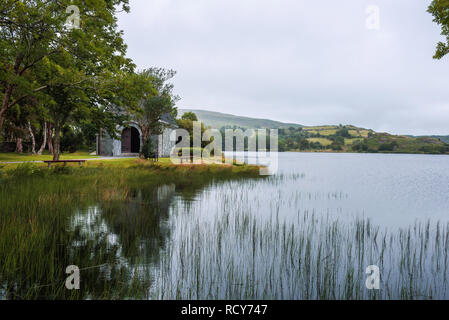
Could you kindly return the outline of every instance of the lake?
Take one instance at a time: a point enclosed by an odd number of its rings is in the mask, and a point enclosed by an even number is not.
[[[81,240],[74,242],[71,247],[76,250],[90,241],[102,242],[105,250],[114,250],[114,263],[101,268],[100,276],[110,280],[118,270],[128,270],[129,283],[147,284],[130,294],[129,298],[150,299],[417,299],[449,298],[448,282],[449,250],[449,157],[425,155],[304,153],[280,153],[278,174],[265,178],[214,183],[202,189],[167,185],[152,189],[134,190],[130,201],[112,206],[103,204],[79,210],[70,221],[69,230],[76,232]],[[367,266],[376,266],[380,273],[379,290],[367,289]]]
[[[381,225],[391,227],[408,226],[417,219],[430,219],[447,221],[449,217],[449,157],[437,155],[369,154],[329,153],[280,153],[278,174],[286,175],[285,183],[281,186],[275,186],[269,183],[260,183],[261,192],[265,195],[263,199],[271,201],[276,199],[267,199],[266,196],[271,197],[282,191],[282,199],[294,197],[298,195],[302,196],[297,208],[314,210],[320,213],[331,213],[341,217],[364,216]],[[291,213],[293,209],[286,207],[281,207],[284,214]],[[301,175],[301,179],[290,179],[294,174]]]

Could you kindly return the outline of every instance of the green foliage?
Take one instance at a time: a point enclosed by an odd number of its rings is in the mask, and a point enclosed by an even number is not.
[[[67,151],[71,153],[73,153],[82,148],[83,144],[83,135],[81,131],[80,130],[76,130],[72,127],[67,125],[63,127],[61,141],[61,151],[63,152]]]
[[[345,138],[349,138],[353,137],[351,136],[347,127],[343,127],[336,132],[336,136],[342,137]]]
[[[144,143],[149,139],[151,135],[157,135],[162,133],[167,124],[161,121],[164,115],[169,114],[175,119],[177,115],[176,103],[179,99],[179,97],[173,93],[174,86],[170,81],[177,73],[173,70],[166,70],[162,68],[150,68],[140,72],[137,76],[143,84],[142,89],[141,98],[139,102],[139,112],[135,114],[142,130],[143,142]]]
[[[189,132],[190,138],[190,146],[193,147],[193,127],[195,120],[193,119],[198,119],[195,113],[191,112],[189,113],[188,113],[186,117],[181,117],[181,119],[177,119],[176,122],[179,128],[184,129]],[[201,122],[201,133],[202,137],[203,135],[206,130],[204,123]],[[205,147],[211,142],[204,141],[201,142],[201,147]]]
[[[358,152],[367,152],[368,150],[368,145],[366,139],[365,139],[360,142],[355,143],[352,147],[352,150]]]
[[[52,174],[61,175],[73,174],[73,168],[65,165],[57,165],[50,169],[47,169],[47,167],[40,166],[34,163],[24,163],[18,165],[15,169],[8,170],[5,175],[5,172],[0,171],[0,175],[4,176],[5,181],[11,181],[25,179],[29,179],[34,177],[47,178]]]
[[[5,70],[0,76],[1,92],[5,93],[0,110],[0,132],[5,116],[10,116],[3,111],[19,106],[22,110],[27,108],[33,100],[46,109],[39,111],[39,116],[51,124],[55,130],[54,148],[56,160],[60,152],[60,136],[65,125],[77,124],[90,119],[98,129],[102,128],[113,135],[116,126],[126,120],[128,112],[136,109],[138,97],[133,89],[139,87],[134,85],[132,74],[134,66],[130,59],[126,58],[126,46],[117,25],[116,9],[120,7],[125,11],[129,11],[128,0],[94,1],[74,1],[69,0],[53,1],[24,1],[4,0],[0,6],[0,69]],[[80,11],[80,27],[73,29],[67,27],[66,20],[70,14],[65,11],[71,5],[76,5]]]
[[[196,114],[192,112],[186,112],[182,115],[181,120],[183,120],[198,121],[198,118]]]
[[[384,133],[377,133],[353,145],[351,150],[358,152],[371,152],[416,153],[439,154],[445,154],[449,153],[449,144],[443,143],[439,139],[430,137],[423,137],[417,138],[405,136],[397,136]]]
[[[156,156],[155,148],[152,137],[151,139],[150,137],[143,145],[142,148],[142,154],[145,159],[155,158]]]
[[[410,153],[425,153],[440,154],[449,153],[449,145],[440,141],[440,137],[421,137],[417,138],[413,137],[399,136],[382,133],[375,133],[374,131],[355,127],[350,125],[344,126],[338,126],[305,127],[301,129],[291,128],[283,128],[279,130],[279,151],[318,151],[322,150],[364,152],[374,153],[379,152]]]
[[[341,151],[343,150],[343,146],[340,142],[334,141],[330,146],[333,151]]]
[[[396,141],[392,141],[387,143],[383,143],[379,146],[378,150],[381,151],[393,151],[398,147],[398,143]]]
[[[428,8],[428,12],[432,14],[434,18],[434,22],[441,26],[441,35],[445,38],[444,42],[442,41],[437,44],[437,48],[434,57],[436,59],[442,59],[445,55],[449,53],[449,0],[433,0]]]
[[[15,179],[21,179],[33,176],[40,176],[44,175],[42,169],[35,164],[31,163],[23,163],[18,166],[14,169],[9,171],[8,175]]]

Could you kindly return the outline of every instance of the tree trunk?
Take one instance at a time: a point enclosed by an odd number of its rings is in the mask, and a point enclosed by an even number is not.
[[[97,156],[101,155],[102,153],[102,128],[100,128],[99,133],[97,139],[98,139],[97,144],[98,148],[97,146]]]
[[[5,119],[4,115],[7,110],[10,99],[12,94],[13,88],[12,84],[11,86],[10,84],[6,89],[3,96],[2,105],[0,109],[0,133],[2,130],[3,124]]]
[[[42,154],[45,149],[45,148],[47,141],[47,123],[45,120],[44,124],[43,133],[43,142],[38,152],[37,153],[38,155],[42,155]]]
[[[0,133],[2,130],[3,125],[5,118],[5,114],[9,106],[12,95],[13,94],[14,86],[13,84],[7,84],[5,91],[4,91],[2,103],[0,110]],[[16,56],[14,66],[14,74],[17,75],[19,74],[20,66],[22,64],[23,60],[24,57],[22,53],[20,53]]]
[[[60,157],[60,131],[61,131],[59,126],[55,126],[55,133],[54,146],[53,161],[59,161]]]
[[[151,134],[150,135],[150,130],[149,126],[148,126],[142,121],[140,121],[139,124],[140,127],[142,132],[142,145],[145,145],[149,138],[150,138]]]
[[[16,148],[15,152],[18,153],[23,153],[23,143],[22,145],[23,139],[21,138],[16,138]]]
[[[27,125],[29,133],[31,138],[32,144],[32,149],[31,151],[33,155],[36,154],[35,147],[36,147],[36,143],[34,134],[32,130],[32,128],[30,123],[29,121]]]
[[[48,149],[50,154],[54,155],[53,140],[53,129],[51,124],[48,124]]]

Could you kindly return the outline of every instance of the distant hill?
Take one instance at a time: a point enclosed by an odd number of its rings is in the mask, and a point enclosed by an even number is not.
[[[264,128],[275,129],[292,127],[296,128],[300,128],[303,126],[299,124],[289,123],[285,123],[277,121],[266,119],[261,119],[253,118],[249,117],[237,116],[230,114],[208,111],[204,110],[182,109],[178,110],[179,117],[186,112],[192,112],[196,114],[199,120],[208,126],[219,129],[226,126],[233,127],[235,126],[243,128],[250,128],[255,129]]]
[[[422,137],[426,137],[438,139],[443,142],[445,143],[449,143],[449,136],[440,136],[435,135],[431,136],[420,136]]]
[[[424,137],[392,135],[387,133],[379,133],[372,130],[349,125],[337,125],[303,126],[298,124],[286,123],[265,119],[259,119],[203,110],[179,109],[179,117],[186,112],[192,112],[196,114],[199,120],[207,126],[219,129],[223,127],[234,127],[259,129],[257,128],[279,129],[279,151],[326,151],[384,153],[443,154],[449,154],[449,136],[428,136]]]

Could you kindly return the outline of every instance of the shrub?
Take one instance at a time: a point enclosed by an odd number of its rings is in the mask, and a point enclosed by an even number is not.
[[[14,169],[13,169],[8,172],[11,177],[16,178],[23,178],[32,176],[36,175],[41,176],[45,175],[44,174],[43,170],[36,165],[32,163],[24,163],[19,165]]]
[[[397,142],[395,141],[388,143],[384,143],[380,145],[378,150],[381,151],[394,151],[397,146]]]
[[[337,131],[335,135],[338,136],[345,138],[351,138],[351,136],[348,129],[345,127],[341,128],[341,129]]]
[[[352,146],[352,150],[358,152],[364,152],[368,151],[368,145],[365,139],[363,142],[359,142],[355,144]]]
[[[66,166],[58,166],[54,167],[53,173],[56,174],[70,174],[72,173],[72,169]]]
[[[83,142],[83,138],[81,133],[74,130],[72,127],[68,126],[64,126],[62,130],[61,143],[60,141],[61,147],[61,151],[65,152],[66,151],[73,153],[82,148]]]
[[[153,139],[151,138],[149,138],[143,145],[141,153],[145,159],[154,158],[156,157],[155,147],[154,146]]]
[[[342,151],[343,149],[343,145],[335,141],[330,145],[330,146],[333,151]]]

